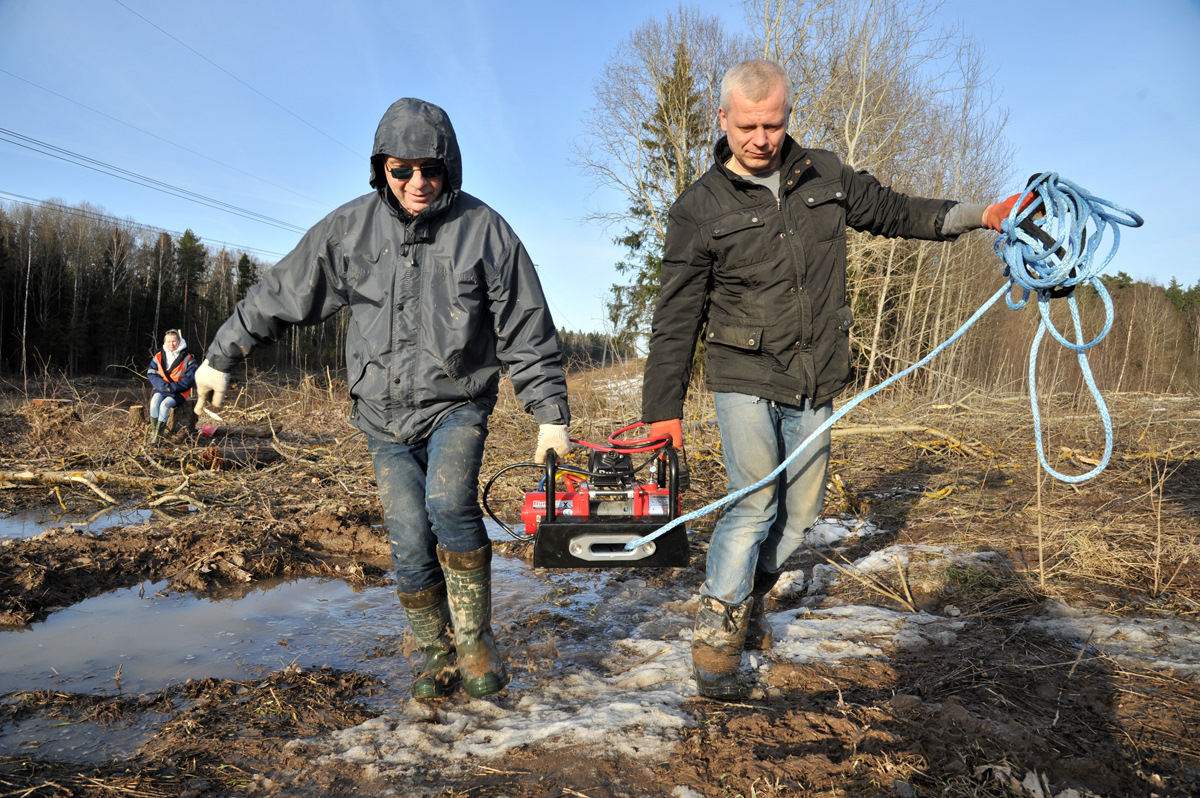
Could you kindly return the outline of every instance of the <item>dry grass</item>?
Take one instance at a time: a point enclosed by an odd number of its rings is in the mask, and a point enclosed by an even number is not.
[[[838,427],[919,425],[927,431],[854,435],[835,439],[825,513],[868,520],[893,534],[895,540],[1008,552],[1020,576],[1049,595],[1091,596],[1116,608],[1135,605],[1188,614],[1200,612],[1200,407],[1195,397],[1163,397],[1138,394],[1106,395],[1114,419],[1115,441],[1112,462],[1098,478],[1073,486],[1043,477],[1041,490],[1028,400],[1021,396],[966,393],[962,396],[898,397],[884,393],[855,408]],[[144,401],[148,392],[129,381],[79,380],[44,383],[27,396],[6,392],[8,410],[0,413],[0,433],[5,441],[0,470],[22,467],[107,469],[121,474],[187,480],[190,494],[219,506],[260,503],[257,490],[205,472],[189,440],[159,452],[144,447],[145,429],[128,424],[126,406]],[[332,493],[352,503],[376,503],[364,437],[345,422],[350,408],[343,382],[329,373],[294,379],[269,376],[234,390],[222,414],[228,424],[270,424],[277,433],[273,443],[287,458],[269,470],[294,481],[288,491],[293,502],[322,502]],[[572,436],[597,443],[640,417],[641,364],[571,374]],[[1042,402],[1047,449],[1059,470],[1075,474],[1090,470],[1102,452],[1103,432],[1093,407],[1074,396],[1056,396]],[[699,387],[689,395],[684,428],[693,489],[684,495],[685,510],[697,509],[725,494],[725,481],[711,396]],[[492,421],[482,475],[485,481],[506,465],[532,461],[537,429],[505,381]],[[535,472],[515,472],[512,479],[498,480],[490,496],[492,507],[509,520],[516,519],[525,492],[537,484]],[[53,500],[82,508],[99,506],[87,490],[61,490]],[[12,506],[15,491],[1,491],[0,506]],[[709,514],[694,526],[710,530],[714,516]],[[30,398],[63,399],[33,407]]]

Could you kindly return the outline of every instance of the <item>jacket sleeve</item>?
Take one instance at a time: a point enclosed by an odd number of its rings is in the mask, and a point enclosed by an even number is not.
[[[661,290],[656,306],[643,382],[642,421],[647,423],[681,417],[690,379],[696,341],[705,322],[714,256],[704,247],[698,224],[676,202],[669,214],[661,273]]]
[[[952,200],[922,198],[904,194],[882,185],[878,179],[866,172],[855,172],[850,166],[842,166],[842,182],[847,192],[847,223],[851,228],[881,236],[928,240],[952,240],[958,236],[942,234],[942,226],[947,210],[957,203]]]
[[[151,360],[149,368],[147,372],[147,376],[155,392],[169,394],[170,390],[166,382],[159,373],[157,360],[157,356],[153,356]]]
[[[497,356],[505,363],[517,397],[540,424],[569,424],[570,417],[566,382],[554,323],[535,268],[524,246],[514,235],[502,254],[488,271],[488,296],[497,338]]]
[[[346,303],[346,292],[335,270],[341,254],[337,246],[336,221],[332,215],[310,230],[290,253],[265,272],[261,280],[250,288],[246,296],[217,332],[207,351],[207,358],[211,366],[219,371],[229,372],[257,349],[273,344],[291,325],[314,325],[328,318]]]

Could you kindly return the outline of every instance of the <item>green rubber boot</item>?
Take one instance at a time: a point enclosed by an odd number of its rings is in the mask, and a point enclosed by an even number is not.
[[[754,650],[763,651],[771,649],[773,645],[773,631],[771,625],[765,618],[765,611],[769,598],[769,594],[780,578],[780,573],[772,574],[768,572],[756,570],[754,584],[750,596],[753,601],[749,615],[745,646],[745,650]]]
[[[438,547],[437,554],[445,575],[459,669],[465,692],[474,697],[482,697],[498,692],[507,684],[508,678],[495,645],[491,623],[491,564],[492,548],[490,542],[482,548],[469,552],[451,552]]]
[[[162,429],[162,421],[156,418],[151,420],[150,425],[151,430],[150,443],[154,444],[158,442],[161,429]]]
[[[739,604],[727,604],[717,599],[701,595],[695,623],[692,651],[694,676],[700,696],[718,700],[731,701],[742,700],[748,696],[749,691],[740,674],[742,653],[746,638],[750,612],[753,599],[749,598]]]
[[[412,695],[420,700],[445,697],[453,692],[458,676],[454,644],[452,639],[451,618],[447,598],[446,584],[444,582],[417,593],[398,592],[401,605],[405,612],[418,647],[426,656],[426,660],[411,687]]]

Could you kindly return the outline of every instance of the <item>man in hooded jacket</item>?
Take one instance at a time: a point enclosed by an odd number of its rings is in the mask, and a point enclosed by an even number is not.
[[[423,100],[404,98],[391,105],[378,125],[370,166],[372,192],[341,206],[308,231],[297,247],[266,273],[218,331],[196,375],[200,411],[209,397],[219,407],[229,383],[228,373],[258,347],[274,342],[291,325],[319,324],[345,305],[351,309],[346,346],[347,379],[352,400],[351,423],[366,434],[387,525],[400,602],[426,660],[411,689],[419,699],[449,695],[459,679],[470,696],[494,694],[508,682],[491,630],[491,549],[478,500],[478,482],[489,415],[495,406],[501,368],[505,366],[518,398],[540,424],[535,460],[544,462],[547,450],[564,457],[569,451],[567,390],[552,319],[534,266],[522,243],[499,214],[462,189],[462,162],[454,130],[444,110]]]

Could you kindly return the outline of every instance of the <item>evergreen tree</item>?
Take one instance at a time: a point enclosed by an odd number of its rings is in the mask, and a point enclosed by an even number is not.
[[[258,274],[256,265],[244,252],[236,264],[236,300],[240,301],[245,298],[247,292],[252,285],[258,281]]]
[[[181,283],[183,310],[182,324],[186,338],[190,331],[191,315],[197,302],[204,279],[207,257],[207,250],[191,229],[187,229],[181,237],[176,248],[175,256]]]
[[[638,335],[648,331],[660,289],[663,237],[670,206],[696,178],[696,150],[709,147],[711,131],[704,118],[702,93],[698,89],[691,56],[687,44],[680,40],[676,45],[670,73],[656,83],[659,99],[654,113],[642,126],[641,148],[645,156],[644,183],[669,187],[656,202],[649,193],[630,206],[629,217],[633,225],[614,241],[626,248],[626,257],[615,265],[618,272],[631,278],[627,284],[613,284],[605,307],[616,338],[622,345],[633,345]]]

